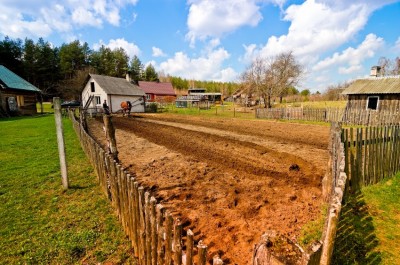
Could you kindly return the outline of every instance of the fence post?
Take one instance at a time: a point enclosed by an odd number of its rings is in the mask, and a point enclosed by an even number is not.
[[[69,188],[68,174],[67,170],[67,166],[65,150],[65,146],[63,133],[63,129],[61,113],[61,107],[60,98],[58,97],[54,97],[53,100],[56,128],[59,157],[61,170],[62,182],[63,187],[65,190]]]
[[[109,153],[112,155],[113,159],[119,162],[118,157],[117,144],[116,146],[115,130],[113,124],[112,125],[111,115],[103,115],[103,119],[106,133],[106,137],[108,142]]]
[[[197,247],[198,249],[198,265],[205,265],[207,262],[207,246],[200,240]]]

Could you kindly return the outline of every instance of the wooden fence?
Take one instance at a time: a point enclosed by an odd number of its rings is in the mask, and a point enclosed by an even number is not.
[[[107,195],[116,211],[125,232],[130,238],[136,259],[140,265],[172,264],[177,265],[183,264],[190,265],[195,264],[202,265],[207,264],[207,246],[200,241],[195,248],[194,233],[190,230],[185,231],[180,220],[173,217],[169,211],[156,201],[156,199],[132,176],[118,163],[89,135],[86,132],[71,112],[71,119],[75,130],[80,139],[81,145],[88,157],[95,170],[100,185],[104,193]],[[223,264],[219,257],[213,257],[213,264]]]
[[[341,122],[344,112],[344,108],[273,108],[269,109],[265,108],[256,108],[256,118],[265,119],[274,119],[297,120],[301,120],[323,122]]]
[[[361,187],[377,183],[383,179],[392,176],[400,170],[400,126],[395,126],[373,127],[343,129],[342,134],[342,140],[344,144],[346,157],[345,172],[349,176],[347,188],[351,189],[346,191],[354,192],[358,191]]]
[[[303,120],[305,121],[328,122],[342,122],[343,124],[354,125],[377,126],[400,124],[400,113],[396,111],[380,111],[361,109],[328,108],[274,108],[270,109],[264,108],[258,108],[256,111],[256,118],[265,119]]]

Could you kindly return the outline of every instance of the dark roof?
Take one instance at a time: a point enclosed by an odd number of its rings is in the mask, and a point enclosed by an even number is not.
[[[145,93],[136,85],[130,82],[129,82],[124,78],[120,78],[101,75],[91,74],[88,75],[93,78],[98,85],[108,94],[115,95],[120,95],[141,96],[145,96]]]
[[[167,95],[176,96],[176,94],[171,83],[167,82],[153,82],[143,81],[139,81],[139,86],[145,93],[150,94],[163,95]]]
[[[11,71],[2,65],[0,65],[0,83],[4,84],[7,88],[20,90],[36,92],[40,92],[40,90],[39,89]]]
[[[341,93],[343,94],[400,94],[400,76],[394,76],[392,77],[377,77],[365,79],[359,79],[355,81]]]

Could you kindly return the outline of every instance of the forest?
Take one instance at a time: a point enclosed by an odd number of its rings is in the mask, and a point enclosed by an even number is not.
[[[191,87],[201,87],[210,92],[220,92],[227,96],[235,92],[238,88],[239,84],[231,82],[219,82],[209,81],[189,80],[179,77],[171,76],[162,72],[157,72],[152,64],[144,65],[136,55],[130,58],[127,53],[123,48],[111,49],[103,45],[97,50],[92,50],[86,42],[82,43],[78,40],[62,44],[59,48],[40,37],[36,42],[28,38],[24,40],[5,37],[0,43],[0,64],[6,67],[40,89],[44,100],[50,100],[53,96],[58,96],[66,100],[73,99],[79,99],[81,89],[88,74],[91,73],[124,78],[128,72],[134,82],[143,81],[150,81],[171,82],[174,88],[178,91],[184,91]]]

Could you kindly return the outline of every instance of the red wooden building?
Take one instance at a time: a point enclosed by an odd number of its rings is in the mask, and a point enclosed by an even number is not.
[[[168,103],[174,102],[176,98],[176,94],[171,83],[167,82],[157,82],[139,81],[139,87],[145,92],[146,96],[146,102]]]

